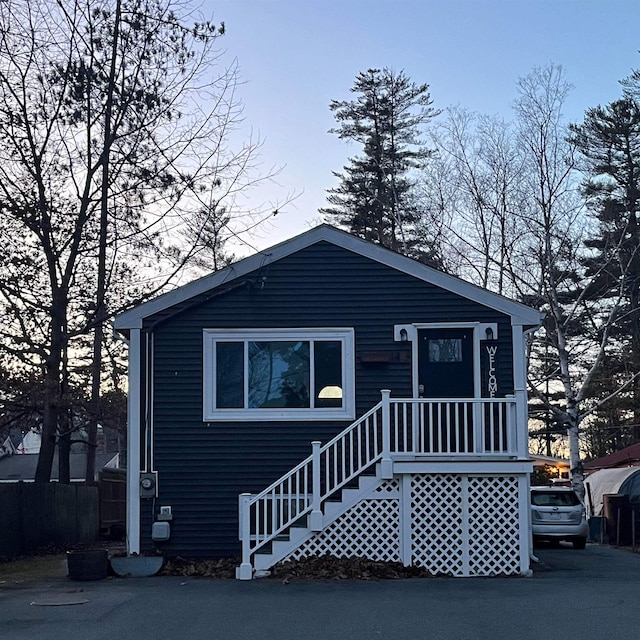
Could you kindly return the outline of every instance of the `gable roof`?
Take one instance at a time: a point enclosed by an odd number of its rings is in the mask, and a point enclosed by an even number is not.
[[[322,224],[302,234],[236,262],[223,269],[189,283],[129,310],[116,317],[114,324],[116,330],[142,328],[143,319],[223,285],[226,285],[254,271],[320,242],[327,242],[407,274],[511,316],[513,325],[538,326],[542,319],[540,312],[517,302],[425,265],[419,262],[326,224]]]

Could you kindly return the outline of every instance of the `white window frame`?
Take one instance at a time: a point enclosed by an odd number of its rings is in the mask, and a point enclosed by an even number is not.
[[[203,422],[226,421],[271,421],[316,420],[351,420],[355,418],[355,363],[354,332],[353,328],[318,328],[264,329],[203,329]],[[307,341],[310,340],[327,340],[340,342],[342,359],[343,407],[303,408],[229,408],[217,409],[216,404],[216,370],[215,363],[217,342],[278,341]],[[310,388],[314,390],[313,367],[311,367]],[[245,366],[245,381],[248,372]]]

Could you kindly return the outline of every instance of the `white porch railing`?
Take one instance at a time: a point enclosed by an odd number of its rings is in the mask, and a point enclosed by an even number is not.
[[[322,447],[320,442],[312,442],[312,454],[290,471],[257,495],[242,493],[239,498],[239,535],[242,545],[242,563],[239,569],[239,578],[250,579],[252,570],[251,558],[256,551],[276,538],[304,516],[309,515],[309,527],[319,532],[322,527],[322,502],[374,464],[381,461],[383,477],[391,477],[394,459],[410,457],[426,460],[443,456],[464,459],[489,460],[493,458],[516,455],[518,448],[516,425],[515,399],[512,395],[506,398],[443,399],[390,398],[389,390],[382,390],[382,401]]]

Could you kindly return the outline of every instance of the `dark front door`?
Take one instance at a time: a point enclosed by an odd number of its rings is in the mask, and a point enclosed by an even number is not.
[[[418,331],[418,374],[419,396],[429,398],[474,398],[473,328],[468,328],[462,329],[427,329]]]
[[[419,395],[425,398],[474,398],[473,328],[464,329],[427,329],[418,331],[418,373]],[[445,454],[473,452],[473,404],[465,401],[436,402],[421,404],[418,432],[420,447],[424,452]]]

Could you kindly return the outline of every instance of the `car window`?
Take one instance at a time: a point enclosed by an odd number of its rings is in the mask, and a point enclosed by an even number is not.
[[[548,506],[552,507],[573,506],[579,505],[580,502],[577,496],[574,492],[562,491],[563,492],[550,490],[551,491],[536,491],[532,492],[531,497],[532,504],[536,506]]]

